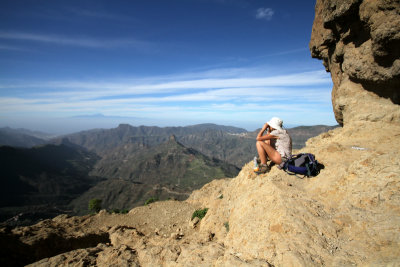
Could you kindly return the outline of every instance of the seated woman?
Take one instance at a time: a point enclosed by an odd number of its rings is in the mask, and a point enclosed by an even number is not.
[[[259,158],[261,162],[258,169],[255,169],[255,172],[260,173],[265,173],[270,170],[270,166],[267,165],[267,161],[270,160],[274,163],[279,165],[284,161],[291,156],[292,150],[292,141],[287,131],[282,128],[282,120],[274,116],[271,120],[264,124],[257,136],[257,141],[256,145]]]

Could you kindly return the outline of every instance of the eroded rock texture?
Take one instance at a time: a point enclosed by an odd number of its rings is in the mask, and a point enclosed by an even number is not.
[[[383,121],[399,123],[400,113],[399,109],[400,99],[400,2],[396,0],[318,0],[315,7],[316,14],[313,26],[310,44],[310,49],[313,57],[322,59],[325,67],[331,74],[334,85],[332,93],[332,102],[336,120],[342,125],[353,120],[360,121]]]

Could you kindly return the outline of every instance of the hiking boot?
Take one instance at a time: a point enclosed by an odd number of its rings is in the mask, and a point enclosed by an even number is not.
[[[271,168],[266,164],[260,164],[257,171],[256,168],[254,171],[258,174],[263,174],[269,172]]]

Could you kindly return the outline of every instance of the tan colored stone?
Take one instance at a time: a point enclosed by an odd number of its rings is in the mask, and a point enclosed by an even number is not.
[[[195,219],[189,221],[189,225],[191,228],[195,228],[200,221],[201,220],[197,217],[193,218]]]
[[[393,0],[353,0],[349,1],[333,0],[317,0],[315,9],[316,15],[314,21],[311,40],[309,45],[312,56],[323,60],[323,65],[331,74],[333,83],[332,96],[333,108],[337,122],[342,125],[356,120],[367,121],[384,121],[392,123],[400,123],[400,114],[399,110],[400,94],[400,2]],[[388,101],[382,101],[384,97]]]

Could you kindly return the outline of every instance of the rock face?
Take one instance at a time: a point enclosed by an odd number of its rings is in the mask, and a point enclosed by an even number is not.
[[[355,128],[339,129],[334,130],[308,141],[305,151],[314,153],[325,167],[316,178],[302,180],[285,174],[274,168],[266,176],[256,176],[251,172],[252,163],[245,166],[239,176],[228,184],[213,188],[210,186],[192,194],[190,201],[199,201],[209,208],[209,213],[201,223],[201,230],[215,233],[216,239],[223,240],[225,251],[224,257],[235,255],[244,262],[251,262],[255,260],[267,262],[276,266],[314,266],[383,265],[400,262],[400,236],[399,232],[400,212],[399,186],[400,168],[398,160],[400,146],[391,147],[399,141],[400,127],[386,127],[381,123],[374,123],[374,127],[379,127],[378,132],[371,132],[367,126]],[[221,193],[225,196],[218,202],[207,197]],[[389,128],[398,136],[389,136],[384,134]],[[384,135],[387,140],[372,140],[379,134]],[[224,232],[224,222],[229,222],[229,233]]]
[[[352,121],[378,121],[399,122],[400,118],[399,106],[400,102],[400,2],[396,0],[318,0],[315,9],[316,14],[312,30],[310,49],[313,57],[322,59],[325,67],[331,74],[333,82],[332,101],[336,120],[342,125]]]

